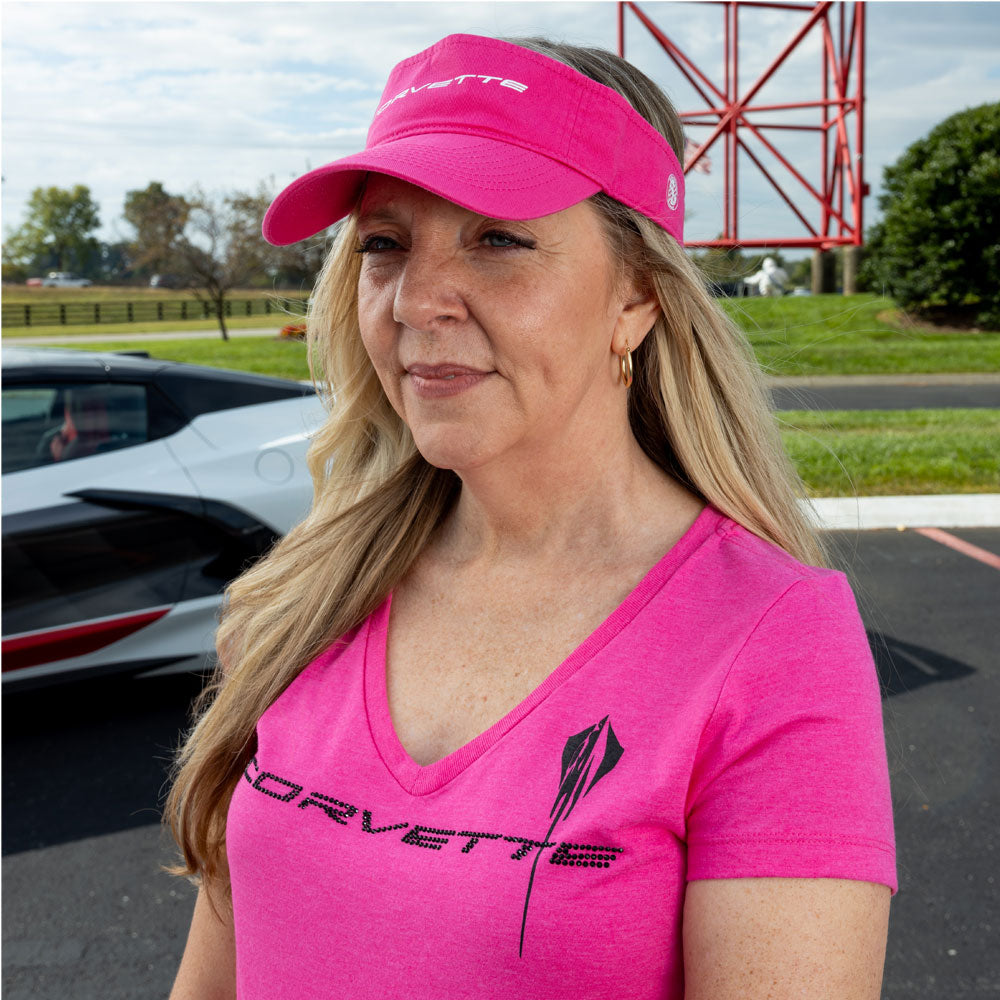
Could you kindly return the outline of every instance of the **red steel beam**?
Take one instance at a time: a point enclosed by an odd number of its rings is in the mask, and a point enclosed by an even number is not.
[[[850,149],[844,115],[845,108],[841,105],[836,114],[835,119],[839,142],[837,147],[839,160],[842,166],[839,172],[840,200],[841,214],[843,214],[843,189],[845,172],[843,165],[849,165]],[[835,76],[835,85],[839,98],[846,100],[841,77],[837,55],[833,47],[833,41],[831,33],[824,29],[823,36],[825,46],[832,64],[839,71]],[[853,171],[847,170],[852,197],[855,197]]]
[[[750,123],[746,121],[745,125],[756,137],[812,196],[822,203],[824,199],[822,194],[813,187],[805,178],[776,148],[773,144]],[[844,223],[843,214],[831,205],[830,212],[840,223]]]
[[[757,128],[772,128],[789,130],[808,131],[824,131],[830,127],[835,127],[835,122],[830,122],[824,125],[791,124],[787,123],[763,122],[757,121],[753,123]],[[685,124],[692,127],[711,127],[714,123],[686,120]]]
[[[782,10],[812,11],[815,5],[771,2],[766,2],[766,0],[740,0],[741,6],[752,7],[777,9]],[[708,5],[725,5],[731,2],[731,0],[702,0]]]
[[[738,0],[740,6],[778,9],[784,11],[813,11],[815,4],[798,4],[778,2],[767,2],[767,0]],[[734,0],[697,0],[703,6],[726,6]]]
[[[730,164],[731,180],[730,218],[728,231],[732,239],[738,239],[739,208],[738,168],[739,148],[737,141],[737,131],[738,120],[735,114],[730,114],[727,140],[731,148]],[[731,56],[733,65],[732,76],[732,87],[730,100],[734,100],[739,91],[739,31],[738,8],[730,2],[729,6],[732,22],[731,41]]]
[[[815,237],[783,237],[777,236],[772,238],[758,239],[742,239],[737,243],[724,239],[707,240],[685,243],[687,247],[703,249],[761,248],[818,249],[828,249],[838,246],[852,245],[853,241],[850,237],[825,236]]]
[[[724,27],[724,53],[723,58],[724,68],[726,104],[729,104],[734,87],[731,78],[731,22],[732,8],[729,3],[723,3]],[[724,175],[723,198],[723,235],[730,235],[730,196],[731,192],[730,177],[730,168],[731,150],[728,135],[724,143]]]
[[[829,129],[830,125],[829,74],[828,55],[825,47],[821,47],[822,93],[823,97],[822,112],[822,124],[823,130],[821,144],[821,157],[820,164],[822,185],[821,222],[821,232],[825,234],[829,233],[830,215],[829,206],[832,188],[832,179],[828,177],[826,164],[829,158]]]
[[[674,60],[675,63],[704,101],[710,103],[708,97],[692,76],[692,71],[703,84],[715,93],[717,97],[725,101],[728,97],[720,92],[706,75],[700,71],[689,57],[665,35],[659,29],[632,1],[622,5],[631,9],[653,36]]]
[[[721,89],[634,1],[618,3],[619,53],[624,55],[626,12],[630,9],[657,41],[706,106],[679,113],[684,125],[711,129],[684,168],[688,174],[721,136],[723,147],[723,231],[720,239],[690,242],[690,246],[709,247],[761,246],[826,247],[862,242],[862,199],[869,192],[863,178],[865,25],[864,2],[834,4],[832,0],[821,0],[813,4],[769,2],[765,0],[705,0],[723,8],[723,84]],[[811,235],[747,241],[739,239],[740,149]],[[809,14],[764,70],[741,95],[739,77],[739,16],[741,8],[765,8]],[[818,24],[821,31],[822,98],[752,105],[755,96]],[[819,190],[765,136],[762,130],[820,132]],[[753,135],[820,208],[820,225],[812,223],[743,138],[742,134]],[[820,122],[753,121],[756,112],[779,112],[817,108]],[[854,135],[848,134],[849,115],[856,115]],[[835,37],[830,17],[839,16]]]
[[[855,159],[857,174],[857,186],[858,196],[854,205],[854,244],[860,246],[863,242],[863,201],[868,192],[868,187],[864,180],[864,115],[865,93],[865,49],[866,11],[864,2],[855,5],[854,23],[857,27],[857,61],[855,73],[857,90]]]
[[[743,97],[739,104],[745,107],[762,87],[769,80],[820,18],[824,16],[832,6],[832,0],[823,0],[815,6],[806,22],[786,45],[779,55],[773,60],[771,64],[760,76],[757,81]]]
[[[784,123],[766,122],[753,122],[755,128],[763,128],[796,131],[812,131],[819,132],[824,131],[824,126],[818,125],[796,125]]]
[[[844,109],[840,108],[836,114],[837,122],[838,146],[837,154],[841,164],[841,168],[839,176],[838,205],[842,217],[844,214],[845,199],[844,188],[844,172],[845,154],[849,163],[849,152],[846,147],[846,127],[844,121]],[[839,46],[835,63],[838,69],[838,74],[835,78],[839,96],[843,96],[846,88],[842,80],[842,59],[845,48],[845,21],[843,4],[838,4],[838,38]],[[824,40],[826,45],[826,36],[830,36],[830,43],[832,47],[832,35],[826,30]],[[840,229],[841,236],[845,231],[846,225],[842,223]]]
[[[785,110],[811,108],[825,106],[837,106],[855,103],[849,98],[833,98],[823,100],[792,102],[763,105],[756,105],[752,108],[745,108],[744,112],[753,112],[769,110]],[[697,110],[688,110],[677,113],[682,116],[720,115],[728,112],[730,107],[713,107]]]
[[[814,237],[818,237],[819,233],[808,221],[798,208],[785,193],[749,147],[740,139],[740,145],[776,191],[806,228]]]

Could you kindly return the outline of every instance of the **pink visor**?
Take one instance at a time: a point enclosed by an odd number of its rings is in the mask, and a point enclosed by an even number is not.
[[[454,34],[395,66],[375,114],[364,151],[318,168],[295,180],[276,197],[263,220],[263,235],[270,244],[287,245],[319,232],[351,213],[366,172],[373,171],[404,179],[478,214],[497,219],[531,219],[557,212],[602,191],[653,220],[683,244],[683,172],[669,143],[616,92],[556,60],[512,43],[474,35]]]

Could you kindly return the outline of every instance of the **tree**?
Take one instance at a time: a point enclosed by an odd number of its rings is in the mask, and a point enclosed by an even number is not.
[[[100,244],[100,260],[98,268],[98,279],[100,284],[109,285],[119,285],[128,283],[135,277],[132,265],[130,244],[120,241]]]
[[[148,279],[154,273],[166,271],[170,262],[170,257],[178,241],[182,236],[192,207],[183,196],[168,193],[160,181],[153,181],[144,189],[127,192],[124,205],[124,217],[134,231],[128,250],[131,268],[137,274]]]
[[[224,340],[229,340],[225,320],[225,299],[230,290],[247,285],[252,278],[273,266],[277,256],[274,248],[264,241],[261,231],[261,220],[271,200],[270,194],[262,186],[257,193],[238,192],[221,196],[210,196],[197,189],[188,199],[189,211],[184,232],[175,244],[176,271],[199,298],[206,298],[212,305]]]
[[[884,217],[868,234],[868,255],[860,274],[870,289],[884,289],[903,307],[932,318],[965,321],[992,328],[1000,327],[1000,187],[1000,102],[958,112],[939,124],[924,138],[912,144],[895,163],[885,168],[879,205]]]
[[[171,194],[156,180],[143,189],[127,192],[123,216],[134,231],[128,245],[131,268],[147,275],[157,272],[171,276],[173,285],[190,289],[199,300],[210,302],[224,340],[228,338],[226,303],[229,293],[263,279],[311,286],[325,256],[325,242],[320,238],[281,248],[269,246],[261,234],[261,221],[272,199],[271,185],[263,182],[256,191],[212,195],[197,189],[185,195]]]
[[[27,217],[20,227],[7,235],[3,250],[3,265],[31,270],[55,269],[73,271],[88,277],[100,258],[100,245],[92,233],[100,226],[99,209],[87,186],[77,185],[70,190],[54,187],[34,189],[28,201]]]
[[[338,224],[326,234],[321,233],[311,238],[283,247],[276,248],[277,263],[270,275],[275,287],[286,288],[311,288],[327,257]]]
[[[210,302],[224,340],[229,340],[226,319],[226,298],[232,290],[248,285],[255,277],[276,269],[279,261],[279,251],[265,242],[261,234],[261,221],[271,199],[270,191],[263,185],[255,192],[236,192],[223,195],[210,195],[199,189],[183,196],[167,193],[160,182],[152,182],[147,188],[126,194],[124,216],[135,232],[130,244],[133,267],[169,274],[174,284],[190,289],[198,299]]]

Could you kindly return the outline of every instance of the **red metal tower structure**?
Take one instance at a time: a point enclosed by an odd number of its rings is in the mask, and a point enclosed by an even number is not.
[[[684,163],[687,175],[718,141],[723,144],[723,223],[719,239],[687,242],[687,246],[703,248],[810,248],[824,251],[839,246],[859,246],[863,243],[862,203],[869,190],[863,175],[864,115],[865,3],[859,2],[778,3],[761,0],[703,0],[722,9],[723,79],[719,86],[634,2],[618,2],[618,50],[624,56],[626,11],[630,11],[661,46],[704,103],[704,107],[679,112],[685,127],[711,130]],[[741,89],[739,53],[740,12],[744,8],[770,8],[808,15],[763,73]],[[765,239],[740,239],[739,168],[744,161],[757,168],[806,229],[804,235],[778,235]],[[821,31],[822,73],[821,96],[815,99],[775,103],[755,103],[755,97],[813,30]],[[777,147],[768,134],[783,130],[818,132],[819,154],[818,182],[811,183]],[[759,115],[814,108],[819,119],[808,123],[762,120]],[[787,171],[793,184],[782,186],[761,157],[768,155]]]

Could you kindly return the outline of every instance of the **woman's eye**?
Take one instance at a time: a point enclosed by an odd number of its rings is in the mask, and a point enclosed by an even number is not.
[[[371,253],[377,253],[398,248],[398,244],[390,238],[382,236],[371,236],[362,241],[361,246],[355,251],[362,254]]]
[[[483,235],[482,239],[492,247],[499,248],[517,247],[533,248],[533,244],[528,241],[499,230],[490,230]]]

